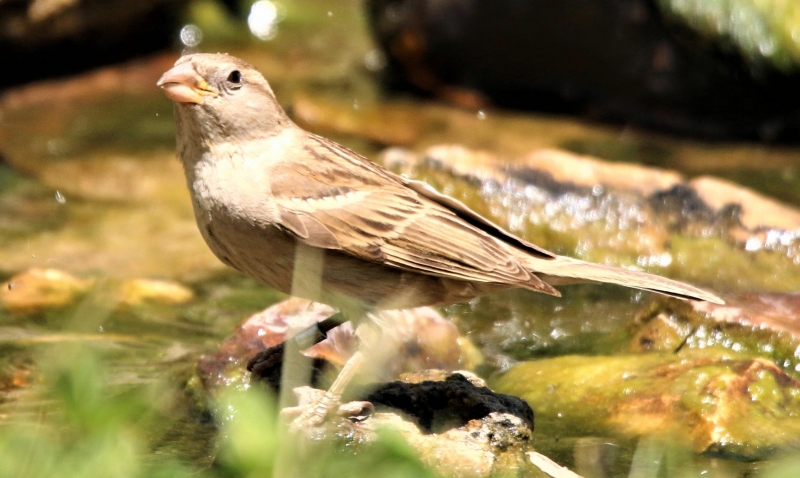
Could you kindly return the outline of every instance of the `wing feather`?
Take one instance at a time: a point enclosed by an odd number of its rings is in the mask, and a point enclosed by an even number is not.
[[[558,293],[521,264],[511,247],[498,238],[465,220],[447,204],[430,198],[409,187],[404,180],[351,151],[319,137],[309,135],[310,140],[305,147],[305,157],[296,158],[290,163],[280,163],[273,166],[270,172],[272,192],[279,210],[283,228],[308,245],[347,252],[356,257],[409,271],[465,281],[512,284],[552,294]]]

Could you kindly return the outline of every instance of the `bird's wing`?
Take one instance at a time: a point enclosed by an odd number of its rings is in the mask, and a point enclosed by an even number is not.
[[[555,295],[559,293],[520,264],[509,247],[527,244],[484,219],[456,201],[429,191],[420,192],[420,183],[409,186],[409,182],[339,145],[317,136],[309,135],[302,152],[286,162],[273,166],[270,171],[272,193],[279,210],[282,227],[301,241],[311,246],[343,251],[364,260],[380,263],[409,271],[474,282],[506,283]],[[529,245],[542,259],[551,256]]]

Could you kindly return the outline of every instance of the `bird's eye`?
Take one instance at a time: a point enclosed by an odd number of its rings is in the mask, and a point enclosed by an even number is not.
[[[227,81],[233,85],[237,86],[241,86],[242,76],[239,70],[233,70],[229,75],[227,79]]]

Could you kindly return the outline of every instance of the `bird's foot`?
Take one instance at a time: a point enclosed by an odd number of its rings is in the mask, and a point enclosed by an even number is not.
[[[362,401],[355,401],[342,404],[339,397],[331,393],[309,387],[297,387],[294,391],[298,399],[298,405],[294,407],[287,407],[280,413],[285,417],[295,416],[289,427],[291,431],[306,430],[323,425],[330,418],[335,417],[353,422],[361,422],[373,414],[375,408],[370,402]]]

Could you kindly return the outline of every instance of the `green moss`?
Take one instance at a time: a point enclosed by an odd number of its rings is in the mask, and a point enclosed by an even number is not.
[[[654,351],[671,352],[677,349],[701,349],[709,347],[726,349],[732,352],[749,356],[756,356],[771,360],[787,374],[795,377],[800,363],[795,354],[800,342],[792,334],[771,328],[734,321],[726,322],[705,313],[696,312],[689,303],[673,299],[660,298],[651,303],[649,307],[639,312],[634,323],[629,329],[633,336],[628,350],[635,351]]]
[[[521,364],[493,381],[492,386],[498,391],[522,397],[534,408],[539,429],[546,427],[548,434],[593,434],[626,437],[675,433],[692,443],[694,450],[731,457],[762,458],[777,450],[800,443],[800,403],[796,399],[797,384],[770,364],[751,360],[748,355],[733,353],[721,347],[708,347],[703,349],[685,350],[678,354],[662,353],[605,357],[567,356]]]
[[[688,237],[674,234],[670,239],[671,250],[675,258],[672,268],[676,277],[717,286],[726,290],[754,290],[784,292],[792,292],[800,290],[800,268],[793,262],[793,258],[786,249],[745,251],[741,245],[736,245],[723,238]]]

